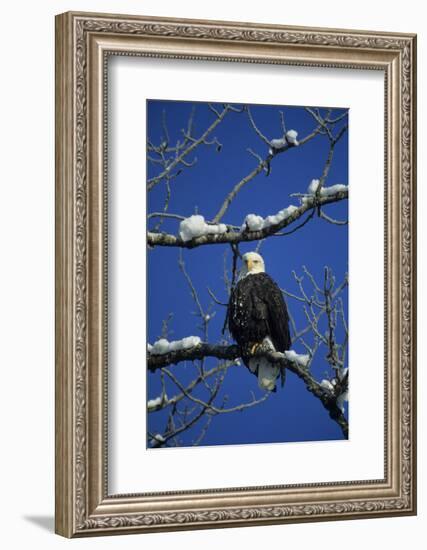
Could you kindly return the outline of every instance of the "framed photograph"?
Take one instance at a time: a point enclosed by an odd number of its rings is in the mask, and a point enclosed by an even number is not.
[[[56,17],[56,533],[68,537],[406,515],[416,514],[416,194],[415,183],[416,35],[68,12]]]

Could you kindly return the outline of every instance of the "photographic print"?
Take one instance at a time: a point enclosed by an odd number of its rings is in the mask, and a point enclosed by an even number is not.
[[[316,106],[267,105],[147,100],[147,331],[148,345],[147,398],[147,449],[176,447],[344,440],[349,438],[348,210],[348,109]]]

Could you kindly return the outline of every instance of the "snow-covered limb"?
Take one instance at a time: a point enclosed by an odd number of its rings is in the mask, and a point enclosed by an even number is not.
[[[313,179],[310,183],[308,187],[307,191],[309,195],[314,195],[319,187],[320,181],[319,179]]]
[[[152,409],[156,407],[162,403],[163,397],[164,396],[159,396],[156,398],[148,400],[147,405],[147,409]]]
[[[344,415],[345,409],[345,402],[348,402],[348,386],[340,392],[340,388],[338,386],[336,379],[330,380],[323,379],[320,384],[322,388],[326,389],[329,392],[335,397],[337,406],[341,411]],[[336,394],[338,389],[338,395]]]
[[[298,132],[293,129],[286,131],[284,121],[284,116],[282,111],[281,114],[281,119],[283,135],[281,138],[268,139],[261,131],[258,127],[251,113],[249,106],[247,105],[245,109],[248,115],[251,124],[256,133],[261,139],[263,142],[269,146],[269,154],[273,155],[286,149],[293,146],[298,146],[299,144],[298,139],[297,141]]]
[[[340,382],[345,381],[346,377],[348,377],[348,368],[339,368],[337,371],[337,375],[338,379]]]
[[[248,214],[245,219],[241,227],[242,232],[246,229],[250,231],[258,231],[262,229],[263,227],[264,221],[263,217],[258,215],[252,214]]]
[[[294,373],[305,383],[307,390],[317,397],[328,411],[331,418],[339,424],[345,436],[348,436],[348,424],[341,409],[337,404],[337,399],[331,392],[322,387],[321,383],[317,382],[308,369],[300,364],[302,355],[295,354],[294,359],[289,359],[283,353],[277,352],[264,352],[259,356],[264,356],[272,363],[283,366]],[[241,356],[241,349],[236,345],[231,345],[227,346],[203,343],[200,344],[190,349],[182,349],[165,354],[159,355],[149,355],[147,366],[149,370],[154,371],[169,365],[178,363],[184,361],[192,361],[208,357],[215,357],[219,359],[235,360]]]
[[[160,408],[163,404],[163,403],[167,402],[168,398],[166,394],[163,394],[153,399],[148,400],[147,404],[147,408],[148,412],[151,412]]]
[[[329,197],[341,192],[348,192],[348,186],[343,184],[337,184],[327,187],[323,187],[320,191],[320,196],[323,197]]]
[[[324,198],[333,196],[339,193],[345,192],[348,193],[348,186],[343,184],[337,184],[327,187],[321,187],[319,192],[319,196]],[[320,179],[313,179],[310,183],[307,189],[307,194],[301,198],[304,205],[305,204],[312,202],[318,190],[320,183]]]
[[[344,403],[348,401],[348,368],[340,368],[336,370],[337,376],[331,380],[323,379],[320,384],[326,390],[331,393],[331,395],[335,397],[337,406],[341,411],[344,415],[345,409]]]
[[[184,361],[191,361],[201,359],[205,357],[215,357],[219,359],[223,359],[234,360],[240,357],[240,350],[237,345],[225,346],[202,343],[190,349],[182,349],[178,351],[172,351],[168,353],[159,355],[150,354],[148,357],[147,366],[151,372],[169,365],[178,363]]]
[[[298,146],[299,144],[298,140],[297,139],[298,133],[296,130],[292,129],[286,132],[286,139],[288,143],[294,146]]]
[[[200,359],[204,357],[215,357],[219,359],[226,359],[232,361],[239,359],[241,355],[241,349],[236,345],[230,345],[210,344],[201,342],[199,337],[189,337],[180,342],[179,340],[177,345],[172,345],[169,352],[163,352],[165,344],[177,344],[174,342],[170,343],[163,339],[159,340],[153,347],[161,341],[161,353],[151,353],[148,357],[148,369],[154,371],[165,366],[178,363],[184,361],[188,361]],[[260,353],[256,355],[266,357],[273,363],[283,364],[296,372],[302,369],[306,372],[310,357],[307,355],[297,354],[294,350],[290,350],[283,353],[275,351]],[[196,345],[191,346],[179,345],[182,341],[193,339]]]
[[[337,402],[336,400],[337,405],[340,409],[343,414],[344,414],[345,410],[344,404],[346,403],[344,402],[348,402],[348,390],[346,390],[337,397]]]
[[[201,341],[200,337],[196,336],[190,336],[184,338],[180,340],[170,342],[166,339],[162,338],[155,342],[155,344],[151,346],[149,343],[147,347],[150,355],[164,355],[175,351],[186,350],[196,347],[200,345]]]
[[[318,206],[322,206],[344,200],[348,198],[348,187],[343,185],[338,188],[333,186],[336,189],[334,195],[329,191],[317,198],[313,195],[308,200],[303,202],[299,207],[295,207],[287,216],[281,218],[277,224],[269,223],[261,229],[257,230],[235,231],[230,231],[213,234],[204,234],[187,241],[184,241],[181,237],[164,233],[156,233],[148,232],[147,241],[149,246],[170,246],[188,248],[192,248],[203,245],[214,244],[235,244],[263,239],[273,235],[299,219],[308,211]]]
[[[292,130],[287,131],[285,135],[281,138],[272,139],[269,143],[270,145],[269,154],[272,155],[282,151],[287,148],[294,146],[300,145],[297,139],[298,133],[296,130],[290,129]]]
[[[202,215],[193,215],[180,222],[179,233],[181,239],[185,242],[204,235],[217,234],[223,234],[227,232],[227,227],[224,223],[216,224],[208,224]]]
[[[155,447],[159,446],[165,442],[165,438],[160,434],[156,434],[151,438],[150,442],[150,446],[153,447]]]
[[[328,379],[323,379],[320,384],[322,387],[331,392],[335,391],[334,390],[334,386],[331,381],[327,380]]]
[[[284,352],[285,357],[290,361],[296,363],[300,366],[306,369],[308,365],[310,360],[310,355],[306,354],[298,354],[294,351],[292,350],[288,350]]]
[[[262,229],[269,228],[279,224],[286,219],[298,209],[298,207],[294,205],[291,205],[286,208],[281,210],[274,215],[268,215],[265,219],[261,216],[253,214],[248,214],[245,219],[241,227],[241,231],[249,230],[250,231],[258,231]]]

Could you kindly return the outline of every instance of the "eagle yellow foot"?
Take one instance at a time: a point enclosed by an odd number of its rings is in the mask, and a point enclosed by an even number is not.
[[[261,347],[262,343],[255,343],[250,349],[251,355],[255,355],[259,348]]]

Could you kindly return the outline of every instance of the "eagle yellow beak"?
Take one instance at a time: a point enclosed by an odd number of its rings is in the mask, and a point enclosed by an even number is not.
[[[245,261],[247,268],[248,272],[250,272],[252,270],[253,266],[253,261],[250,259],[246,259]]]

